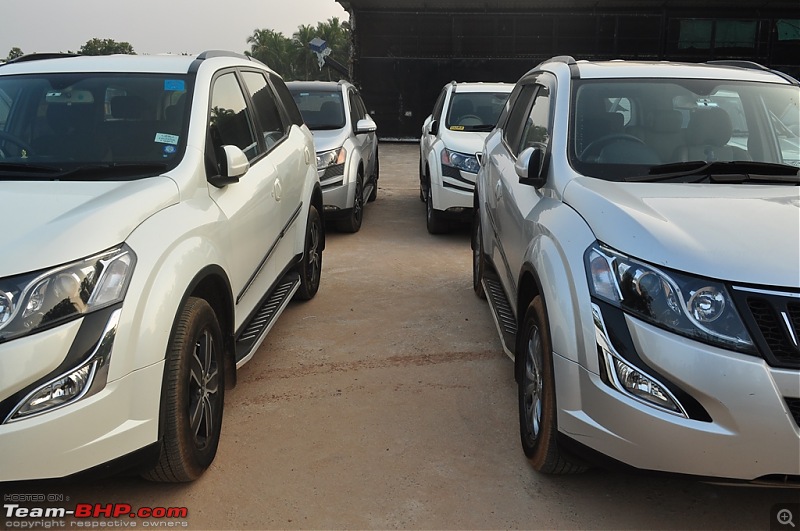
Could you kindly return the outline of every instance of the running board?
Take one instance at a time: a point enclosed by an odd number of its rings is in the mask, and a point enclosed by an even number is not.
[[[502,343],[503,349],[507,356],[514,360],[514,353],[516,342],[517,328],[516,319],[500,282],[496,275],[493,271],[486,271],[482,279],[482,283],[491,311],[492,316]]]
[[[237,370],[251,359],[262,342],[294,295],[300,285],[300,276],[295,272],[291,272],[282,279],[252,318],[236,341],[236,364]]]

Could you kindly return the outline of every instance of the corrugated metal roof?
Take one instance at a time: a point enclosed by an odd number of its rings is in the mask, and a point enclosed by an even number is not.
[[[737,8],[793,10],[800,15],[800,10],[797,0],[704,0],[700,6],[696,0],[491,0],[346,0],[337,0],[345,9],[379,11],[424,11],[475,10],[492,12],[501,11],[526,11],[548,9],[560,10],[569,9],[605,9],[624,8],[650,10],[657,8],[701,8],[706,9],[716,7],[723,9]]]

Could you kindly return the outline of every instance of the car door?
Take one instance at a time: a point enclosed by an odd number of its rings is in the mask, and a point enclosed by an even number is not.
[[[301,140],[302,133],[292,126],[291,118],[282,114],[278,102],[278,97],[274,90],[275,84],[283,82],[277,78],[272,83],[268,83],[265,73],[258,71],[243,71],[242,76],[248,93],[252,101],[259,128],[265,140],[266,157],[276,170],[275,180],[272,190],[272,198],[278,211],[277,223],[283,237],[278,241],[271,258],[280,272],[296,255],[294,231],[303,230],[305,219],[298,221],[302,209],[306,175],[313,156],[305,142]]]
[[[236,311],[236,327],[263,296],[264,292],[276,279],[277,271],[267,263],[270,252],[278,242],[282,226],[278,202],[280,187],[277,170],[259,138],[253,111],[236,71],[230,70],[220,74],[212,81],[206,159],[216,161],[216,165],[224,164],[224,155],[221,151],[222,146],[234,145],[242,149],[250,162],[250,168],[237,182],[218,188],[209,184],[209,194],[227,219],[226,225],[227,235],[219,240],[226,242],[227,265],[237,306],[241,305],[242,311]]]
[[[375,131],[367,133],[361,133],[364,137],[364,142],[362,150],[363,156],[365,160],[365,172],[367,176],[371,176],[374,172],[374,168],[376,161],[375,156],[377,144],[377,135]],[[356,107],[358,120],[365,119],[368,115],[366,108],[361,97],[357,92],[352,92],[352,102]]]
[[[508,223],[508,216],[501,211],[511,205],[505,200],[510,180],[516,175],[514,166],[525,120],[530,113],[536,90],[535,84],[523,81],[523,85],[518,85],[509,99],[510,110],[501,121],[502,127],[499,138],[495,138],[484,162],[485,188],[483,200],[492,234],[492,243],[487,250],[493,261],[502,271],[498,271],[508,294],[512,295],[516,290],[514,273],[509,267],[508,254],[507,249],[512,245],[511,240],[516,238],[508,233],[504,224]]]
[[[510,168],[504,168],[500,179],[497,220],[503,235],[503,252],[509,276],[508,283],[516,292],[516,282],[522,270],[522,266],[531,236],[526,230],[526,226],[529,222],[527,218],[537,211],[536,206],[544,197],[541,191],[527,185],[521,184],[513,165],[524,150],[529,147],[540,147],[546,154],[549,150],[551,134],[551,88],[545,82],[550,74],[542,74],[531,84],[528,93],[533,96],[533,103],[525,106],[530,110],[525,111],[520,134],[514,137],[508,147],[510,151],[509,163],[513,163]]]
[[[446,86],[440,93],[436,101],[431,114],[425,121],[422,131],[421,140],[421,172],[424,168],[425,161],[429,154],[438,136],[432,130],[432,126],[433,122],[441,123],[441,117],[447,91]]]

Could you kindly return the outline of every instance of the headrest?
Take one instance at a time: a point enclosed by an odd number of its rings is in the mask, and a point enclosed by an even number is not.
[[[723,146],[727,144],[732,135],[732,123],[730,117],[726,111],[718,107],[709,107],[696,109],[691,116],[687,131],[687,141],[693,145],[700,145]]]
[[[48,124],[54,132],[59,134],[82,129],[88,125],[91,121],[93,105],[89,104],[74,104],[52,103],[48,105],[46,112],[46,119]]]
[[[139,120],[145,118],[145,105],[143,100],[136,96],[117,96],[110,100],[111,115],[117,119]]]
[[[683,116],[681,112],[677,110],[659,110],[653,112],[652,121],[652,129],[657,132],[664,133],[676,133],[680,131],[683,120]]]

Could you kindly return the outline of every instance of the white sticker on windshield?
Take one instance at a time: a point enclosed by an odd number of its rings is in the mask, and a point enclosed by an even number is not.
[[[177,135],[173,135],[164,133],[157,133],[155,137],[155,142],[164,144],[177,145],[179,141],[179,137]]]

